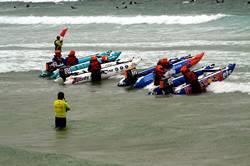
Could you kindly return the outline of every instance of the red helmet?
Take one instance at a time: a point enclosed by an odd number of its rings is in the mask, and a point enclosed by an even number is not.
[[[97,57],[96,56],[92,56],[91,59],[92,61],[96,61],[97,59]]]
[[[107,61],[108,60],[108,56],[102,56],[102,61]]]
[[[162,60],[162,64],[167,65],[169,62],[167,58],[163,58]]]
[[[70,50],[69,55],[70,56],[75,56],[75,51],[74,50]]]
[[[163,58],[159,60],[157,64],[160,65],[161,65],[165,66],[169,64],[169,62],[167,58]]]
[[[182,66],[180,70],[182,73],[188,72],[189,70],[187,66]]]

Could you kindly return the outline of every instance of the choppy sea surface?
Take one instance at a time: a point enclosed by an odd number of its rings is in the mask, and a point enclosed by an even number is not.
[[[250,68],[249,64],[250,58],[250,7],[245,0],[236,1],[226,0],[222,4],[212,0],[198,0],[193,3],[179,0],[138,0],[134,1],[102,0],[84,0],[80,1],[72,0],[59,1],[45,0],[22,1],[0,0],[0,7],[0,146],[0,165],[55,165],[184,165],[238,165],[248,165],[250,152],[249,131]],[[45,63],[51,59],[53,54],[53,42],[56,36],[65,26],[69,29],[64,40],[63,53],[66,57],[69,50],[74,49],[79,57],[98,52],[109,50],[115,50],[122,51],[121,57],[139,56],[143,59],[138,68],[145,68],[155,64],[160,57],[175,57],[190,54],[194,55],[200,52],[205,51],[205,56],[197,67],[212,63],[221,66],[225,66],[229,63],[237,63],[236,69],[227,80],[209,85],[207,93],[197,96],[182,96],[160,97],[147,96],[147,89],[135,91],[117,88],[118,76],[104,81],[99,85],[93,85],[89,83],[77,86],[59,86],[51,80],[38,78],[40,71],[44,69]],[[58,91],[64,91],[72,109],[68,116],[69,128],[65,131],[57,131],[53,129],[54,124],[52,104]]]

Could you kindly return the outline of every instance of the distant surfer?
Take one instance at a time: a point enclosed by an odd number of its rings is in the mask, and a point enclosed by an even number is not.
[[[26,8],[29,8],[31,6],[28,4],[26,4]]]
[[[89,72],[91,72],[91,81],[94,82],[101,81],[101,66],[96,56],[92,56],[90,62],[88,69]]]
[[[71,6],[71,9],[78,9],[74,6]]]
[[[184,1],[181,3],[186,4],[197,2],[195,1],[197,0],[190,0],[188,1]]]
[[[54,42],[55,50],[60,50],[61,51],[63,43],[63,38],[62,40],[60,36],[57,36],[55,41]]]
[[[71,110],[69,105],[65,99],[64,94],[63,92],[59,92],[57,96],[58,96],[58,99],[54,101],[54,105],[55,119],[55,128],[60,129],[66,128],[66,121],[67,111]]]
[[[224,3],[224,0],[216,0],[217,3]]]

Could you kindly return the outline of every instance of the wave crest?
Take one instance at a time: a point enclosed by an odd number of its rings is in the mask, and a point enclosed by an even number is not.
[[[136,16],[60,16],[56,17],[52,16],[27,16],[23,17],[13,16],[1,16],[0,19],[0,24],[117,24],[122,25],[145,24],[164,24],[168,25],[173,24],[199,24],[208,22],[220,19],[221,18],[225,17],[228,15],[221,14],[217,14],[215,15],[206,15],[184,16],[171,16],[167,15],[155,16],[144,16],[140,15]]]

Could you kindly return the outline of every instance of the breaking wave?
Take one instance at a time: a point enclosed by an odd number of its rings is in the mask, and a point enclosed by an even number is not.
[[[212,84],[208,86],[207,90],[210,91],[214,92],[215,93],[224,93],[237,92],[246,93],[250,94],[250,82],[241,83],[227,82],[216,82],[212,83]]]
[[[140,15],[136,16],[57,16],[59,17],[51,16],[1,16],[0,19],[0,24],[117,24],[122,25],[145,24],[164,24],[168,25],[173,24],[199,24],[208,22],[220,19],[227,16],[228,15],[221,14],[217,14],[215,15],[206,15],[184,16],[172,16],[168,15],[154,16],[144,16]]]

